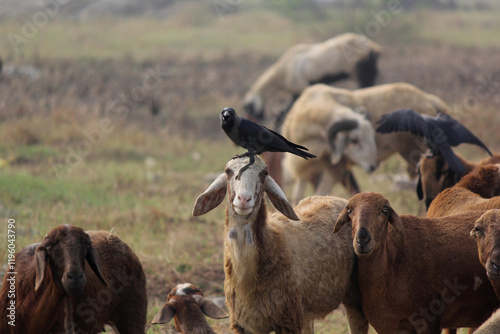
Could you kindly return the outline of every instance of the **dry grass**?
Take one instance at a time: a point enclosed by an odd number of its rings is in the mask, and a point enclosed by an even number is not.
[[[17,219],[17,249],[40,240],[53,226],[68,223],[91,229],[112,230],[133,247],[143,263],[148,280],[149,307],[148,320],[152,318],[164,301],[169,290],[178,283],[189,281],[198,285],[209,295],[223,295],[222,240],[224,214],[222,207],[200,218],[193,218],[190,212],[196,196],[204,190],[215,173],[221,173],[226,161],[239,151],[224,136],[219,128],[218,113],[225,106],[241,107],[241,99],[246,90],[286,47],[299,41],[312,40],[329,32],[342,29],[340,25],[295,22],[273,12],[244,11],[220,19],[192,9],[166,21],[102,19],[91,23],[56,21],[47,26],[25,49],[24,58],[9,53],[5,57],[9,63],[34,64],[42,74],[36,82],[24,77],[0,76],[0,217]],[[447,35],[427,37],[425,30],[399,35],[397,30],[420,18],[408,16],[388,27],[378,41],[384,45],[380,83],[406,81],[441,97],[454,107],[455,115],[482,138],[495,152],[500,150],[499,135],[494,125],[499,124],[500,94],[499,49],[479,43],[459,46],[444,42]],[[403,172],[401,161],[395,157],[381,165],[372,177],[356,170],[362,189],[379,191],[389,198],[398,212],[420,214],[423,208],[412,189],[392,191],[392,176]],[[340,310],[315,325],[319,333],[348,333]],[[459,150],[471,158],[481,158],[485,155],[476,148],[466,147]],[[2,21],[0,27],[1,34],[19,28],[14,21]],[[149,327],[150,334],[170,331],[173,325]],[[212,323],[221,334],[229,331],[226,320]],[[406,41],[402,47],[395,42],[411,35],[425,39]],[[156,117],[151,115],[152,105],[159,106],[161,112]],[[273,107],[287,103],[280,98],[273,102]],[[347,81],[341,86],[354,89],[354,83]],[[0,258],[6,260],[6,249],[1,247]],[[339,187],[334,194],[348,196]],[[472,108],[466,103],[477,100],[478,105]],[[1,229],[0,238],[6,240],[5,229]],[[78,159],[72,152],[86,153]],[[157,73],[156,81],[151,80],[151,73]],[[487,13],[485,22],[492,21]],[[440,21],[433,16],[431,22]]]

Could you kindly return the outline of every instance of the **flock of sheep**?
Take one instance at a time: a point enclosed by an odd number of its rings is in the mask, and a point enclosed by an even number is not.
[[[378,333],[437,334],[443,329],[455,334],[457,328],[468,328],[478,334],[500,334],[500,312],[494,313],[500,303],[500,155],[494,155],[480,162],[472,162],[451,152],[432,149],[426,135],[416,136],[412,131],[384,134],[376,131],[382,116],[399,109],[409,109],[424,115],[448,114],[451,110],[441,99],[406,83],[398,83],[369,87],[375,83],[381,47],[364,37],[352,33],[339,36],[320,44],[295,46],[287,52],[257,80],[245,97],[244,105],[249,117],[265,120],[265,106],[274,89],[289,91],[293,101],[282,115],[281,133],[288,139],[309,149],[318,158],[305,160],[290,154],[267,154],[250,165],[248,156],[230,159],[224,171],[195,201],[193,216],[202,215],[217,207],[227,198],[224,238],[225,296],[232,330],[236,333],[314,333],[314,322],[343,305],[351,334],[367,334],[370,324]],[[102,231],[84,231],[76,226],[64,225],[52,229],[41,243],[28,246],[16,254],[16,327],[9,326],[7,303],[11,285],[6,274],[0,292],[0,333],[100,333],[108,323],[119,333],[144,333],[147,307],[146,280],[140,261],[130,248],[115,235]],[[418,177],[417,195],[428,206],[427,217],[398,214],[381,194],[370,192],[361,193],[352,170],[354,164],[369,172],[396,152],[407,161],[409,176]],[[217,319],[227,317],[226,312],[204,297],[199,287],[187,283],[176,286],[152,322],[164,323],[174,319],[176,330],[185,333],[213,333],[204,315]],[[356,78],[362,88],[352,91],[325,85],[350,76]],[[348,200],[328,195],[336,182],[340,182],[355,195]],[[293,183],[292,206],[279,185]],[[312,183],[317,196],[303,198],[308,183]],[[265,194],[276,211],[268,213]],[[449,144],[456,147],[457,141],[448,135]]]

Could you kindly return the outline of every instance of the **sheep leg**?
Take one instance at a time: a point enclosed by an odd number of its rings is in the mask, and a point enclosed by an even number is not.
[[[301,332],[301,334],[313,334],[314,332],[314,320],[308,320],[307,322],[306,320],[303,328]]]
[[[369,323],[361,309],[358,307],[353,306],[349,306],[344,304],[344,307],[346,312],[346,316],[348,323],[349,330],[349,334],[367,334],[369,327]]]

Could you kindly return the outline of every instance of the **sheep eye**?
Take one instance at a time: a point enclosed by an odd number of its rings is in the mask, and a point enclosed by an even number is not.
[[[351,143],[355,145],[359,144],[359,139],[355,138],[351,140]]]
[[[474,227],[474,232],[477,234],[479,234],[483,232],[482,228],[478,227]]]
[[[232,170],[228,168],[225,170],[226,175],[228,175],[228,176],[232,175]]]
[[[389,208],[388,206],[384,206],[381,211],[382,211],[383,214],[387,215],[389,212]]]
[[[267,170],[264,170],[262,173],[263,176],[268,176],[269,174]]]
[[[352,213],[352,211],[350,207],[346,207],[347,213],[350,214]]]

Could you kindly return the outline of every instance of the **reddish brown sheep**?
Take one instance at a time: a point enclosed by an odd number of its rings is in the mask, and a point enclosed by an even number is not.
[[[358,283],[362,299],[363,310],[368,320],[378,333],[416,333],[439,334],[442,328],[477,327],[487,319],[499,303],[476,254],[476,245],[468,234],[477,219],[483,212],[472,212],[462,215],[437,219],[421,218],[408,215],[399,216],[391,207],[389,201],[378,193],[361,193],[351,198],[336,222],[334,233],[339,232],[346,223],[352,222],[353,247],[358,257]]]
[[[167,295],[167,301],[153,319],[152,324],[161,324],[169,322],[173,317],[176,330],[182,333],[197,334],[216,334],[207,322],[204,316],[205,315],[215,319],[220,319],[228,317],[227,313],[221,309],[214,303],[203,296],[203,292],[197,286],[187,283],[178,285]]]
[[[6,309],[2,304],[1,311],[0,332],[21,334],[44,333],[97,333],[102,332],[105,324],[110,324],[121,334],[128,333],[132,334],[143,333],[145,329],[147,301],[145,276],[139,259],[127,245],[116,236],[104,231],[94,231],[84,232],[81,228],[68,225],[62,225],[51,230],[42,243],[29,245],[15,255],[15,284],[16,326],[12,327],[6,323]],[[0,303],[8,301],[9,281],[13,277],[7,272],[0,293]]]
[[[436,155],[426,154],[420,159],[418,170],[419,176],[417,188],[417,194],[419,199],[424,201],[427,209],[438,194],[447,188],[452,187],[465,175],[459,174],[451,169],[442,155]],[[484,159],[477,163],[468,160],[458,154],[455,155],[457,156],[463,164],[467,172],[468,173],[478,166],[487,164],[500,163],[500,154],[495,154],[492,156]]]
[[[500,178],[500,164],[490,165],[481,165],[465,176],[454,186],[443,191],[432,201],[427,213],[427,217],[442,217],[467,212],[473,210],[484,210],[500,208]]]

